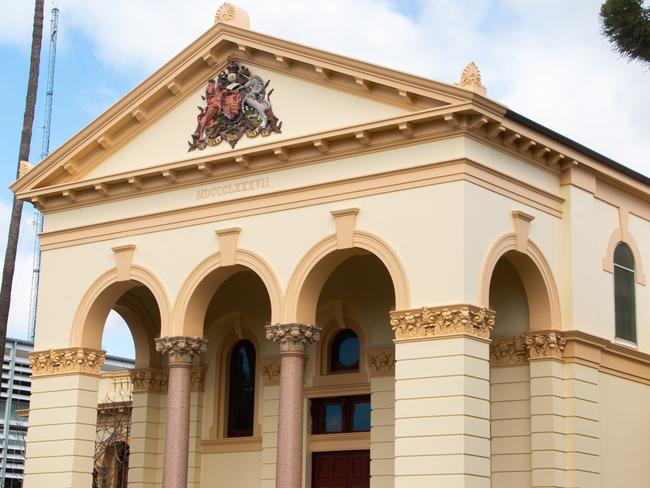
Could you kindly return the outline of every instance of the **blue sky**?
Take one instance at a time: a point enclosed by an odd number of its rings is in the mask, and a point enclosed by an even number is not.
[[[599,0],[568,2],[561,0],[410,0],[406,1],[332,0],[327,2],[300,0],[275,1],[245,0],[236,3],[249,11],[253,30],[450,83],[455,82],[466,63],[474,60],[481,70],[489,96],[523,114],[645,174],[650,174],[650,125],[646,112],[650,102],[650,74],[643,66],[621,60],[599,33],[598,18]],[[206,0],[114,0],[109,4],[95,0],[58,0],[61,11],[51,141],[51,149],[58,147],[209,27],[219,3]],[[24,105],[31,36],[32,1],[0,0],[4,12],[0,22],[0,255],[4,252],[11,195],[7,188],[14,180]],[[26,205],[8,335],[26,337],[33,238],[31,205]],[[51,0],[46,0],[46,21],[42,54],[41,81],[30,161],[36,163],[40,160]],[[107,328],[106,347],[113,354],[132,355],[132,343],[125,327],[112,317]]]

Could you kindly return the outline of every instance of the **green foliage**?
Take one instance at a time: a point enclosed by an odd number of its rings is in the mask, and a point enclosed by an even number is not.
[[[650,65],[650,8],[644,7],[644,0],[607,0],[601,5],[600,16],[603,33],[614,46],[617,52],[629,59]]]

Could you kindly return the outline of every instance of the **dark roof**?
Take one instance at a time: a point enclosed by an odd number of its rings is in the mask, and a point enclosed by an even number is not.
[[[587,156],[649,186],[650,186],[650,177],[646,176],[611,159],[575,141],[552,130],[518,113],[508,109],[504,116],[527,127],[551,138]]]

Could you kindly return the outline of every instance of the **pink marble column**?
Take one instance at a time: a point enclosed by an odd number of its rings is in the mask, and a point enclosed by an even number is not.
[[[266,339],[280,343],[281,366],[280,379],[280,389],[276,475],[276,488],[300,488],[302,484],[302,462],[304,374],[305,345],[319,340],[321,330],[314,325],[294,324],[277,324],[266,326]]]
[[[163,488],[187,488],[189,440],[190,408],[191,378],[191,369],[194,356],[205,353],[207,349],[207,341],[198,337],[164,337],[156,339],[156,350],[169,356],[169,374],[167,395],[167,410],[165,439],[163,463]]]

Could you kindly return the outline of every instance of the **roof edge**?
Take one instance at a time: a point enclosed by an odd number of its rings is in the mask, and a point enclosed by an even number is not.
[[[591,149],[577,142],[510,109],[507,109],[503,117],[519,123],[526,127],[553,139],[575,150],[588,157],[649,186],[650,186],[650,177],[649,177],[626,166]]]

